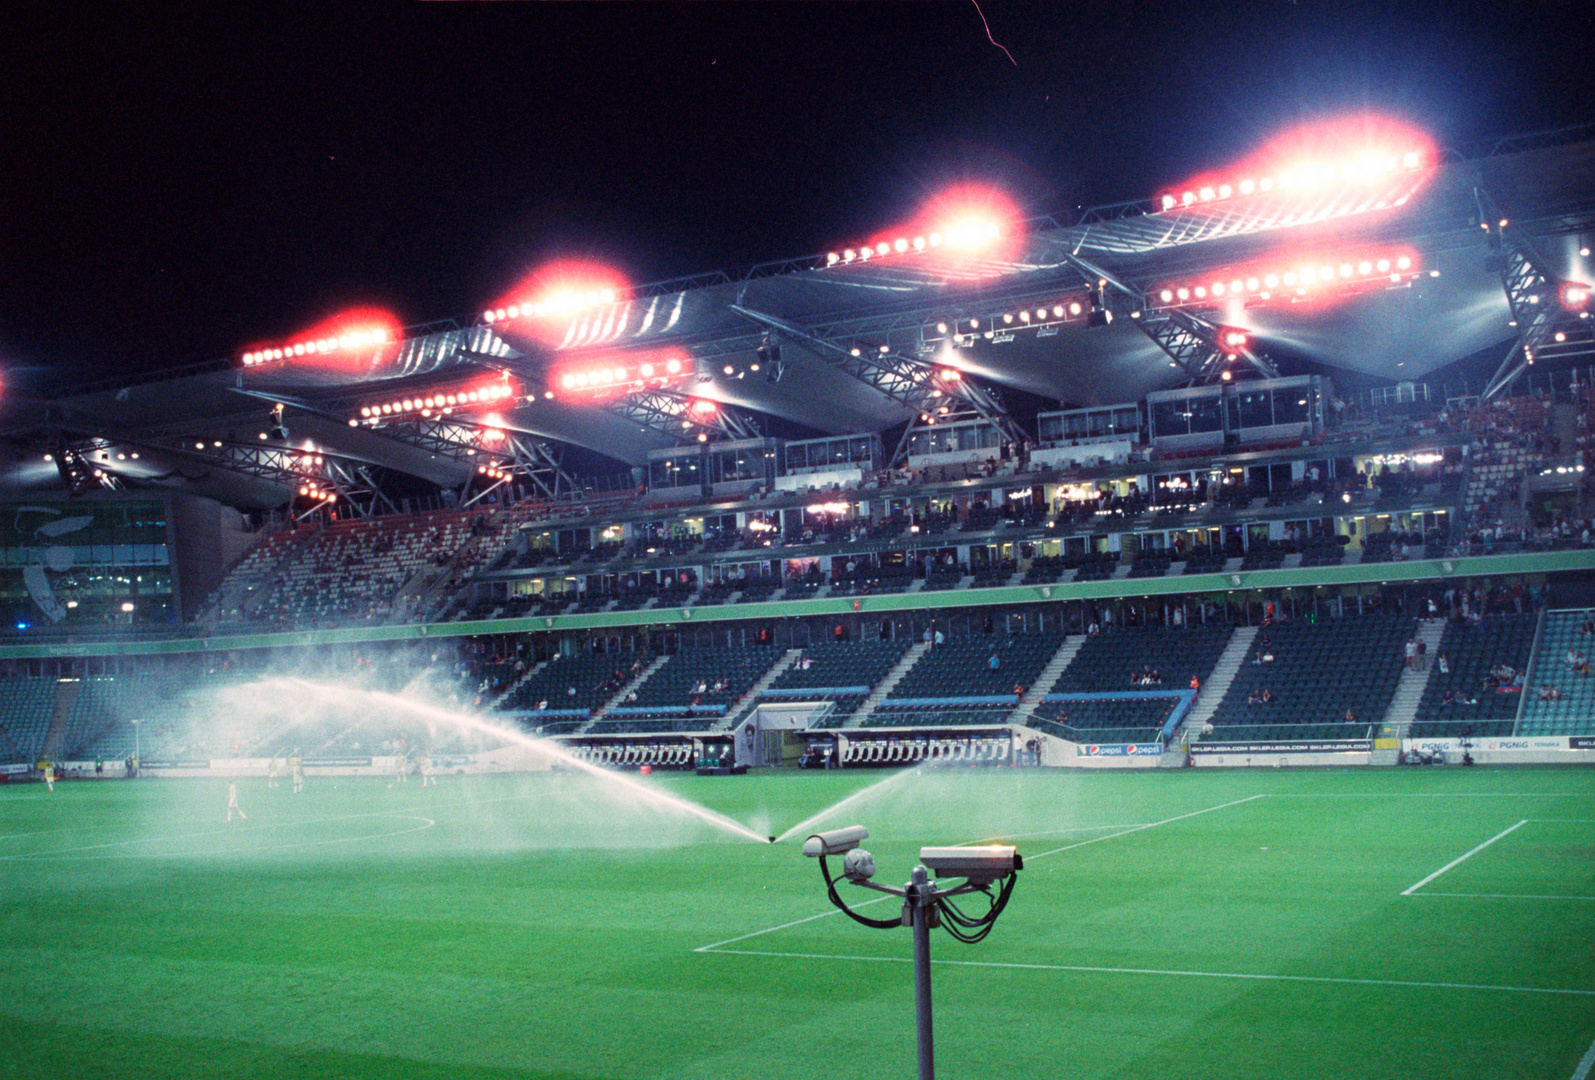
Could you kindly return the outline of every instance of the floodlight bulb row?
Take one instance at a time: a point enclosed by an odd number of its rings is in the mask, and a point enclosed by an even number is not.
[[[1377,182],[1404,172],[1416,171],[1423,167],[1426,155],[1418,150],[1409,150],[1399,154],[1364,154],[1341,161],[1307,162],[1257,177],[1249,176],[1163,193],[1158,197],[1157,206],[1160,211],[1170,211],[1207,203],[1280,191],[1310,190],[1334,183],[1364,184]]]
[[[565,370],[558,375],[559,388],[566,391],[600,391],[654,379],[668,379],[688,371],[688,364],[677,357],[661,361],[646,361],[635,364],[612,363]]]
[[[240,360],[247,368],[273,362],[309,356],[324,355],[336,352],[363,349],[386,344],[392,340],[392,334],[385,328],[373,328],[366,330],[355,330],[336,336],[298,342],[280,347],[265,348],[244,353]]]
[[[515,396],[516,390],[506,382],[496,382],[465,391],[399,398],[386,402],[362,407],[360,411],[361,419],[380,420],[392,417],[418,414],[427,417],[446,414],[460,408],[501,403]]]
[[[897,255],[904,255],[943,247],[967,249],[983,245],[999,238],[1001,234],[1001,226],[996,221],[972,221],[956,222],[942,230],[919,234],[898,236],[892,240],[883,240],[829,252],[825,257],[825,266],[847,265]]]
[[[1163,285],[1151,295],[1152,306],[1163,307],[1207,304],[1229,300],[1273,299],[1277,296],[1299,297],[1334,288],[1387,281],[1393,284],[1419,275],[1419,260],[1409,253],[1333,260],[1308,260],[1272,268],[1215,274],[1199,280]]]
[[[1071,297],[1044,304],[994,314],[960,318],[942,318],[924,328],[922,336],[926,342],[950,338],[956,343],[972,342],[978,338],[993,340],[997,335],[1006,331],[1052,327],[1086,317],[1090,312],[1092,306],[1088,297]]]
[[[597,307],[616,303],[621,297],[617,290],[608,287],[587,290],[571,289],[556,290],[537,298],[486,310],[482,314],[483,322],[490,323],[523,318],[542,318],[568,316]]]

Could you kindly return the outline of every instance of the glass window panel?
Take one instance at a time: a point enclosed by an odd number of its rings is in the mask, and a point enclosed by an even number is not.
[[[1190,429],[1192,433],[1207,433],[1221,431],[1223,426],[1219,400],[1216,396],[1193,399],[1189,401],[1190,421]]]

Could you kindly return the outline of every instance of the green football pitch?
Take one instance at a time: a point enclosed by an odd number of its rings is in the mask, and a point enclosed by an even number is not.
[[[1345,1078],[1570,1078],[1590,1075],[1595,1043],[1595,769],[1307,771],[784,773],[733,778],[654,775],[639,789],[576,775],[444,776],[438,786],[313,777],[302,795],[252,777],[239,784],[246,820],[226,824],[224,781],[71,782],[0,789],[0,1076],[713,1078],[915,1075],[910,931],[863,928],[828,907],[816,863],[798,851],[808,827],[866,824],[882,881],[904,882],[921,844],[1012,841],[1027,859],[1010,904],[986,942],[968,947],[937,930],[932,940],[937,1066],[941,1077]],[[781,844],[758,843],[650,797],[657,790],[692,801],[768,835],[805,825]],[[840,885],[856,903],[878,895]]]

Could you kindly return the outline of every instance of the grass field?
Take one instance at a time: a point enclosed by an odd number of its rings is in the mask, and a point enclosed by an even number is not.
[[[249,779],[239,787],[248,822],[224,825],[225,784],[217,781],[84,782],[0,788],[0,1076],[721,1078],[914,1075],[910,932],[868,930],[834,913],[797,841],[759,845],[591,778],[446,776],[438,787],[313,778],[302,796]],[[1339,771],[1017,772],[779,774],[739,778],[653,777],[649,783],[774,835],[884,779],[820,826],[866,823],[884,881],[905,881],[919,846],[1012,837],[1028,862],[996,931],[977,947],[933,937],[938,1072],[942,1077],[1197,1078],[1568,1078],[1589,1074],[1595,1031],[1595,770],[1343,770]]]

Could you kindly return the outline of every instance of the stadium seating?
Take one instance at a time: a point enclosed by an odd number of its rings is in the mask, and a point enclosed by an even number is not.
[[[1581,632],[1587,621],[1595,617],[1592,611],[1547,612],[1532,667],[1525,681],[1525,699],[1516,735],[1578,735],[1595,734],[1595,677],[1575,670],[1567,661],[1569,650],[1586,658],[1595,653],[1595,635]],[[1540,687],[1552,687],[1559,696],[1555,700],[1540,700]]]
[[[778,650],[763,648],[744,649],[720,648],[683,651],[672,656],[637,689],[637,701],[626,701],[623,709],[675,715],[694,710],[704,714],[721,714],[748,690],[783,653]],[[723,682],[724,688],[716,692],[713,687]]]
[[[892,689],[892,699],[950,698],[1011,695],[1015,684],[1028,689],[1063,642],[1064,635],[1050,632],[1041,634],[985,635],[966,641],[948,643],[928,650]],[[989,663],[994,654],[999,664],[994,670]]]
[[[1150,667],[1162,675],[1161,689],[1186,690],[1193,675],[1205,683],[1231,635],[1230,626],[1213,624],[1179,628],[1155,627],[1142,628],[1111,627],[1088,637],[1054,686],[1046,689],[1056,692],[1084,693],[1149,687],[1131,681]]]
[[[1162,698],[1122,698],[1075,700],[1044,703],[1037,707],[1028,726],[1077,742],[1130,743],[1155,741],[1177,703],[1177,697]]]
[[[0,751],[6,755],[5,760],[11,763],[33,763],[38,761],[45,749],[45,742],[54,716],[58,678],[14,674],[0,681]]]
[[[1475,628],[1460,619],[1448,622],[1435,656],[1430,658],[1431,671],[1410,734],[1414,738],[1457,736],[1468,728],[1476,737],[1512,735],[1523,690],[1504,692],[1486,681],[1492,670],[1505,664],[1521,676],[1527,669],[1538,616],[1512,614],[1486,617]],[[1440,657],[1444,657],[1450,673],[1438,670]]]
[[[913,644],[909,639],[884,639],[871,641],[826,642],[806,647],[797,661],[774,680],[770,687],[771,699],[790,698],[790,691],[813,689],[815,693],[802,699],[835,701],[835,707],[828,720],[828,726],[840,726],[856,711],[869,691],[890,673]],[[867,688],[863,694],[856,691],[859,687]]]
[[[1405,662],[1403,646],[1416,630],[1412,619],[1379,615],[1367,615],[1320,622],[1291,622],[1264,627],[1211,720],[1215,731],[1202,737],[1204,742],[1278,739],[1366,738],[1388,709]],[[1267,689],[1272,701],[1249,701]],[[1273,662],[1253,663],[1264,654],[1273,654]]]
[[[632,657],[603,654],[558,655],[535,669],[501,699],[496,707],[503,711],[534,711],[544,701],[548,710],[594,709],[602,705],[633,677],[632,665],[638,662]]]

